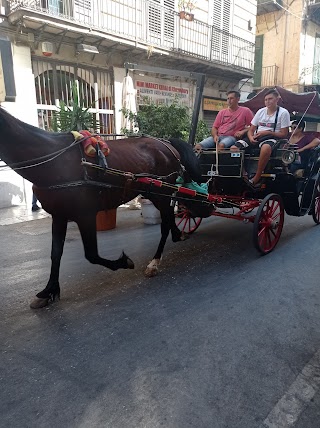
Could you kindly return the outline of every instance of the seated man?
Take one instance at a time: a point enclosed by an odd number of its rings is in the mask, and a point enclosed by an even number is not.
[[[230,148],[234,151],[248,147],[249,150],[254,147],[260,147],[260,152],[257,170],[254,176],[250,181],[254,186],[258,183],[271,155],[273,147],[277,140],[282,139],[287,137],[290,123],[290,116],[287,110],[278,106],[279,94],[275,89],[271,89],[266,92],[264,100],[265,103],[265,107],[258,110],[251,122],[251,125],[248,132],[247,140],[240,140]]]
[[[311,150],[316,147],[320,144],[320,140],[312,134],[307,135],[304,133],[305,125],[306,125],[305,121],[299,121],[297,120],[292,122],[291,128],[292,132],[288,143],[288,148],[290,148],[290,145],[294,145],[297,147],[297,151],[300,155],[300,160],[296,161],[290,165],[289,169],[292,174],[296,173],[299,169],[303,170],[307,167],[310,155]]]
[[[237,91],[229,91],[227,94],[227,100],[228,108],[220,111],[219,112],[212,126],[212,135],[194,146],[196,150],[200,150],[204,148],[215,148],[217,144],[221,148],[228,148],[234,144],[238,138],[243,138],[247,131],[253,117],[251,110],[246,107],[242,107],[238,105],[240,98],[240,93]]]

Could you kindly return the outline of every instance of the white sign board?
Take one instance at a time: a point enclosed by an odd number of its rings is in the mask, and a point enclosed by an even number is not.
[[[157,105],[162,104],[171,104],[175,101],[182,105],[189,106],[189,88],[160,83],[139,80],[135,81],[137,93],[137,101],[138,105],[153,103]]]

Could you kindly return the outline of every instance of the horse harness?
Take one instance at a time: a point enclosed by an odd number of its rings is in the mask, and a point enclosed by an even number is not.
[[[82,138],[76,137],[72,143],[69,146],[47,155],[42,156],[31,160],[19,162],[10,165],[10,168],[16,171],[18,170],[30,168],[42,165],[55,159],[70,149],[78,145],[81,155],[81,165],[84,166],[84,179],[80,180],[43,187],[37,186],[40,189],[57,189],[87,185],[95,187],[108,188],[112,188],[116,187],[123,188],[123,186],[111,184],[91,178],[86,168],[95,169],[106,174],[125,178],[125,179],[129,186],[135,180],[142,177],[149,177],[154,179],[165,180],[174,175],[178,176],[182,176],[185,171],[185,169],[176,153],[171,146],[170,141],[163,139],[159,139],[152,136],[142,134],[140,137],[146,137],[159,142],[165,146],[179,163],[179,170],[171,173],[165,176],[158,176],[146,173],[140,173],[136,174],[115,169],[109,167],[105,156],[100,148],[98,143],[96,147],[96,163],[88,162],[85,156],[83,145],[86,141],[97,135],[95,134],[85,135]],[[99,137],[104,136],[108,137],[115,136],[124,136],[117,134],[99,134]],[[9,168],[5,165],[0,167],[0,171],[3,168]],[[125,184],[125,191],[127,186]]]

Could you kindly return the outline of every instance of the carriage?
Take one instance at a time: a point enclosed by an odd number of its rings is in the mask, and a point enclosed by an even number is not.
[[[225,150],[218,153],[213,150],[203,151],[199,157],[203,181],[208,182],[208,191],[207,200],[201,204],[207,206],[207,212],[201,212],[200,205],[195,204],[191,205],[188,200],[178,202],[178,209],[176,213],[176,223],[182,230],[192,233],[200,226],[203,217],[216,216],[234,219],[248,223],[253,223],[253,242],[259,252],[266,254],[273,250],[279,240],[283,226],[285,213],[292,216],[311,215],[316,224],[320,224],[320,147],[311,150],[307,167],[294,175],[290,173],[290,165],[298,160],[299,156],[296,149],[288,144],[287,140],[280,140],[274,147],[268,164],[262,177],[262,185],[257,189],[252,187],[243,175],[243,170],[254,174],[258,159],[259,153],[258,149],[249,154],[241,152],[235,153]],[[280,87],[276,87],[281,97],[279,105],[286,108],[296,119],[306,119],[311,122],[318,122],[320,114],[319,101],[319,96],[317,92],[297,94]],[[266,88],[248,101],[241,103],[255,112],[263,105]],[[318,138],[319,133],[313,135]]]
[[[204,150],[199,156],[203,180],[208,183],[208,194],[201,196],[197,192],[192,202],[190,194],[178,199],[178,208],[176,214],[177,225],[186,232],[193,233],[200,225],[203,217],[216,216],[233,219],[247,223],[253,223],[253,244],[261,254],[266,254],[272,251],[278,242],[282,231],[285,213],[292,216],[311,215],[316,224],[320,224],[320,147],[313,149],[306,169],[300,170],[298,175],[290,174],[290,164],[297,161],[299,155],[296,149],[288,147],[287,140],[279,140],[273,149],[272,155],[262,177],[261,186],[257,188],[253,187],[243,174],[244,169],[249,173],[254,173],[259,155],[258,151],[248,154],[226,150],[219,151],[218,153],[214,150]]]
[[[310,156],[309,163],[299,178],[290,173],[288,166],[297,158],[296,150],[286,148],[286,141],[279,141],[274,148],[271,158],[263,176],[263,182],[260,188],[254,188],[243,176],[243,169],[253,173],[258,159],[258,153],[246,154],[241,152],[221,151],[203,151],[197,160],[190,144],[179,141],[169,143],[149,136],[131,137],[119,140],[107,139],[109,154],[106,161],[94,137],[97,148],[97,157],[95,161],[87,159],[81,145],[88,137],[79,140],[71,133],[51,133],[25,123],[12,116],[0,107],[0,155],[4,162],[34,184],[34,191],[44,209],[52,215],[51,271],[46,287],[36,295],[36,299],[31,304],[31,308],[42,308],[60,294],[59,276],[61,259],[69,220],[76,222],[80,231],[87,260],[113,270],[133,268],[134,262],[124,253],[117,259],[109,260],[100,256],[98,252],[96,230],[96,215],[99,211],[113,209],[140,194],[149,197],[161,213],[161,237],[153,258],[144,272],[148,276],[157,275],[166,241],[170,232],[173,242],[184,241],[184,232],[193,233],[199,226],[203,218],[213,216],[236,219],[248,223],[253,223],[255,247],[264,255],[273,250],[279,240],[283,226],[285,212],[293,216],[312,215],[315,222],[320,224],[320,149],[314,149]],[[208,184],[208,191],[188,186],[186,178],[182,185],[176,183],[176,178],[182,169],[182,163],[190,179]],[[302,109],[297,108],[293,102],[290,110],[305,111],[305,105],[309,108],[314,100],[317,120],[320,116],[317,95],[311,93],[312,100],[304,99]]]

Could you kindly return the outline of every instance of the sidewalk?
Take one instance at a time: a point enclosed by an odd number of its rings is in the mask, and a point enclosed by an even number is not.
[[[30,207],[29,210],[25,204],[20,206],[14,206],[7,208],[0,208],[0,226],[9,225],[19,223],[51,217],[52,216],[42,209],[38,210],[40,211],[32,212]],[[129,204],[125,204],[120,206],[117,210],[117,224],[121,224],[121,220],[132,219],[138,219],[142,224],[141,209],[135,210],[129,209]]]
[[[30,208],[25,205],[21,205],[19,206],[14,206],[7,208],[0,208],[0,226],[8,225],[18,223],[50,217],[50,215],[42,209],[33,213]]]

